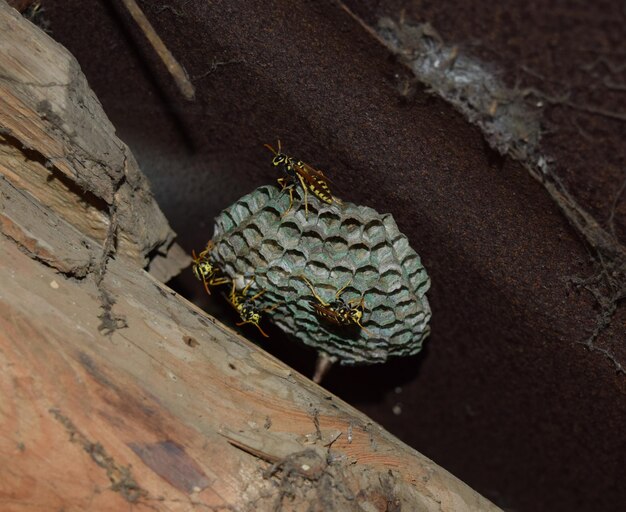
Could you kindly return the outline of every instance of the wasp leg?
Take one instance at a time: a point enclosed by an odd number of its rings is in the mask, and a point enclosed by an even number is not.
[[[214,278],[209,281],[209,285],[213,286],[217,286],[222,285],[227,283],[231,280],[230,279],[225,277],[222,277],[218,278]]]
[[[285,213],[285,214],[290,211],[293,206],[293,187],[290,187],[289,189],[289,193],[290,201],[288,210]]]
[[[307,278],[302,275],[298,276],[296,276],[300,278],[307,284],[315,298],[319,301],[322,306],[327,307],[330,305],[326,302],[318,295],[313,286]]]
[[[229,296],[229,300],[234,307],[237,307],[235,306],[236,290],[236,286],[234,278],[232,281],[231,279],[232,285],[231,290]]]
[[[248,302],[252,302],[265,293],[267,291],[264,289],[252,297],[248,299],[245,300]]]
[[[362,330],[368,334],[368,336],[373,336],[373,333],[362,325],[360,322],[356,322],[356,323]]]
[[[305,212],[305,219],[308,218],[308,189],[306,184],[303,178],[298,173],[298,178],[304,191]]]
[[[268,313],[274,310],[285,302],[282,301],[278,303],[277,303],[270,307],[266,308],[261,311],[264,313]]]
[[[293,204],[293,187],[291,186],[288,188],[289,192],[289,205],[286,211],[282,214],[281,218],[285,217],[289,212],[292,208]]]
[[[285,217],[290,210],[291,210],[293,203],[293,185],[286,185],[285,180],[286,182],[285,178],[278,178],[277,181],[281,187],[281,193],[285,191],[285,189],[288,189],[289,193],[290,203],[289,201],[289,206],[286,211],[282,214],[281,218]]]

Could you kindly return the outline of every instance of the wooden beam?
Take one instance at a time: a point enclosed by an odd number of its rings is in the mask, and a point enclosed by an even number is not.
[[[119,510],[133,503],[133,510],[188,510],[203,506],[217,510],[272,510],[280,504],[284,510],[305,510],[308,503],[332,503],[335,508],[320,505],[320,510],[374,510],[497,510],[486,500],[430,460],[405,445],[362,414],[220,324],[137,267],[123,261],[111,260],[100,286],[91,274],[81,279],[67,276],[36,257],[29,257],[16,242],[2,236],[0,248],[0,394],[4,397],[0,411],[0,509],[5,510],[68,509]]]

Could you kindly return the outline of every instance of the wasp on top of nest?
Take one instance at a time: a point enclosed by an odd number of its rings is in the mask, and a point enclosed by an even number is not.
[[[272,161],[272,165],[276,167],[280,167],[285,175],[277,179],[282,191],[288,190],[290,199],[289,207],[283,214],[284,217],[291,209],[293,205],[293,189],[299,183],[304,193],[305,216],[308,216],[308,194],[309,192],[322,201],[327,204],[340,203],[340,200],[332,195],[329,184],[329,181],[322,171],[316,169],[302,161],[288,155],[282,152],[280,139],[277,141],[278,151],[268,144],[264,144],[274,155]]]

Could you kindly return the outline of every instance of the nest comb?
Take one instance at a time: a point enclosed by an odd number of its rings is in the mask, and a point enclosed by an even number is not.
[[[254,304],[264,308],[280,302],[279,306],[264,317],[264,321],[270,320],[287,333],[344,365],[383,363],[390,357],[411,355],[420,351],[423,341],[430,331],[428,323],[432,312],[425,294],[431,283],[417,253],[411,248],[390,214],[380,214],[371,208],[347,203],[327,205],[309,193],[307,217],[300,189],[294,190],[294,205],[288,213],[289,197],[274,186],[263,186],[238,200],[216,218],[212,256],[223,272],[242,286],[255,276],[251,291],[267,290]],[[311,303],[316,300],[300,275],[307,277],[320,296],[330,303],[338,289],[350,282],[341,297],[345,300],[365,298],[365,307],[362,322],[369,332],[360,329],[330,324],[317,316]]]

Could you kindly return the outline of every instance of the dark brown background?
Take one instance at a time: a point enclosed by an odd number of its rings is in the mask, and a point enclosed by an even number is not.
[[[119,2],[46,1],[38,22],[75,55],[122,138],[134,151],[184,249],[201,248],[212,235],[212,218],[236,198],[276,178],[263,144],[280,137],[286,150],[328,172],[340,197],[392,213],[419,253],[432,279],[433,333],[421,355],[379,367],[334,369],[325,385],[504,508],[515,511],[618,510],[626,503],[626,440],[626,379],[611,360],[580,345],[592,334],[602,310],[591,293],[572,284],[572,278],[593,277],[599,269],[593,248],[586,246],[541,185],[518,163],[489,149],[482,134],[449,105],[418,86],[409,100],[398,93],[398,84],[409,77],[409,72],[338,3],[322,1],[263,2],[257,0],[141,2],[143,9],[173,54],[186,68],[196,88],[196,101],[185,101]],[[405,2],[383,0],[345,3],[372,28],[383,15],[397,18],[404,7],[407,22],[431,22],[445,41],[492,65],[510,87],[538,87],[553,99],[544,112],[542,149],[554,159],[555,173],[582,206],[622,244],[626,236],[626,200],[617,196],[625,179],[626,76],[625,9],[619,2],[502,2],[498,7],[474,0]],[[620,362],[626,361],[625,310],[622,305],[595,342]],[[302,371],[310,373],[314,355],[286,341],[273,329],[269,347]],[[188,272],[173,284],[196,300],[205,300]]]

